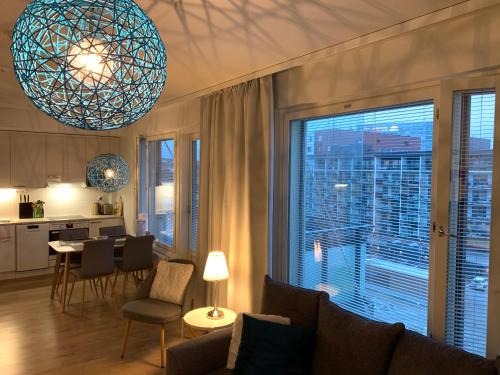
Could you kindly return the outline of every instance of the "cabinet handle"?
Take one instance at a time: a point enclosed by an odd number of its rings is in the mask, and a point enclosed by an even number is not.
[[[103,222],[101,221],[92,221],[89,223],[94,224],[99,224]]]

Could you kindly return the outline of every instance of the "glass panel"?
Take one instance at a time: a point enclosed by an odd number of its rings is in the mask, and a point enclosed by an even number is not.
[[[401,321],[410,329],[426,334],[428,309],[428,263],[432,154],[433,103],[420,104],[293,122],[291,132],[289,262],[289,280],[291,284],[328,292],[334,302],[349,310],[373,319],[389,322]]]
[[[200,139],[192,141],[191,150],[191,180],[190,225],[190,248],[191,252],[196,252],[198,245],[198,236],[199,214],[199,194],[200,172]]]
[[[494,120],[495,112],[495,94],[491,92],[476,92],[455,94],[450,206],[449,231],[452,235],[449,240],[448,267],[447,321],[446,339],[450,343],[476,354],[485,355],[486,349],[488,290],[488,277],[490,237],[491,203],[491,192],[493,161]]]
[[[170,139],[164,140],[150,141],[148,146],[149,152],[149,196],[148,227],[150,232],[155,235],[156,240],[171,247],[174,247],[175,219],[175,167],[174,140]]]

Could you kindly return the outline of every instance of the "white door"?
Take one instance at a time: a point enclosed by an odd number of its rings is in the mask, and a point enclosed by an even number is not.
[[[434,284],[432,288],[435,304],[432,320],[434,336],[467,351],[493,358],[500,352],[500,302],[498,296],[500,292],[500,237],[498,214],[493,209],[500,201],[500,144],[499,107],[497,96],[499,81],[496,77],[449,81],[442,84],[441,103],[441,117],[439,125],[439,142],[435,186],[432,198],[436,208],[433,220],[433,232]]]

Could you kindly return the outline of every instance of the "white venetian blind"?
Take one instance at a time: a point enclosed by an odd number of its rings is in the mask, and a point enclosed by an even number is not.
[[[198,236],[199,214],[199,197],[200,175],[200,140],[196,139],[191,142],[191,185],[190,208],[190,230],[189,234],[190,250],[192,252],[196,252],[198,245]]]
[[[349,310],[373,319],[389,322],[402,321],[408,328],[427,334],[429,238],[432,154],[433,105],[429,102],[310,120],[291,122],[289,251],[289,282],[294,285],[327,291],[334,302]]]
[[[448,277],[446,338],[448,342],[476,354],[485,355],[486,349],[487,306],[491,208],[491,186],[492,182],[495,94],[491,92],[456,93],[454,101],[453,145],[452,162],[449,229]]]

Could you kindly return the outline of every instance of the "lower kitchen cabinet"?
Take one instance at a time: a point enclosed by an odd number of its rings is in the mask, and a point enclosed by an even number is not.
[[[15,225],[0,225],[0,272],[11,272],[16,270],[16,255],[15,232]]]
[[[49,233],[49,224],[45,223],[41,224],[37,223],[31,224],[20,224],[16,225],[16,248],[17,252],[16,271],[21,271],[34,270],[48,268],[49,264],[49,253],[48,249]]]

